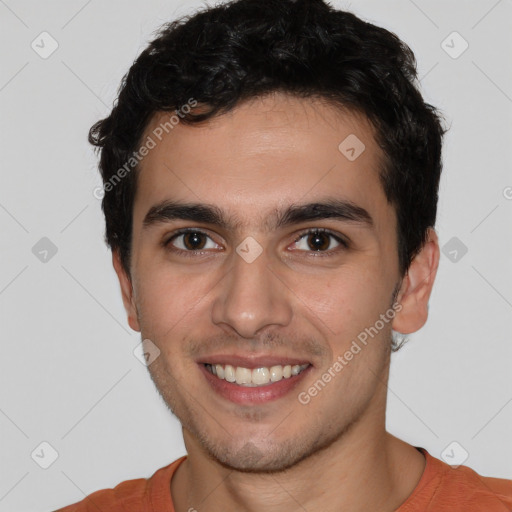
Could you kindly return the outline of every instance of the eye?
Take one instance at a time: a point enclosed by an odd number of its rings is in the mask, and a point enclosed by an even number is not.
[[[340,250],[348,248],[349,244],[342,237],[323,228],[314,228],[301,233],[295,240],[291,250],[298,250],[302,252],[327,253],[325,255],[335,254]],[[198,229],[192,228],[186,228],[176,231],[170,238],[163,242],[164,247],[167,247],[174,252],[185,255],[193,255],[204,250],[218,249],[220,246],[214,242],[208,234]]]
[[[294,243],[295,248],[301,251],[326,252],[337,252],[335,249],[339,247],[348,248],[348,243],[338,236],[328,230],[321,228],[315,228],[300,234],[296,239]]]
[[[206,249],[214,249],[219,247],[205,232],[195,229],[188,228],[180,230],[164,243],[165,247],[172,246],[178,252],[194,252]]]

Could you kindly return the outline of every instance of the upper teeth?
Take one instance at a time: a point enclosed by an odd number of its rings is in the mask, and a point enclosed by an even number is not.
[[[252,387],[265,385],[271,382],[277,382],[284,378],[288,378],[293,375],[297,375],[309,366],[309,364],[299,365],[278,365],[270,367],[263,367],[252,369],[241,367],[235,367],[231,365],[210,364],[206,364],[206,368],[220,379],[224,379],[229,382],[244,386]]]

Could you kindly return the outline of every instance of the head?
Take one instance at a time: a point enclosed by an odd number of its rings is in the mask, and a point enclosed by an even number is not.
[[[424,325],[439,254],[435,230],[443,130],[437,110],[424,102],[418,89],[414,54],[395,35],[317,0],[240,0],[211,8],[164,26],[124,76],[113,112],[91,128],[90,141],[101,150],[100,166],[105,190],[102,205],[106,220],[106,241],[111,248],[130,325],[157,346],[161,354],[148,368],[163,398],[184,425],[185,440],[227,466],[247,471],[284,469],[336,441],[359,422],[383,423],[382,411],[390,352],[393,347],[392,331],[410,334]],[[309,366],[286,397],[250,404],[221,397],[210,384],[207,363],[240,358],[291,358]],[[332,376],[326,389],[307,392],[326,372]],[[280,423],[287,410],[294,421]]]

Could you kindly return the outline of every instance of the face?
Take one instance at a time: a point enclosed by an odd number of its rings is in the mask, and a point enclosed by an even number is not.
[[[199,126],[178,124],[150,151],[141,164],[133,215],[131,283],[116,264],[131,325],[161,351],[148,369],[165,402],[182,423],[189,453],[191,447],[231,468],[249,471],[276,471],[288,467],[340,439],[350,425],[372,425],[383,410],[386,395],[378,390],[380,379],[385,378],[389,361],[393,295],[399,283],[395,209],[387,202],[377,173],[382,155],[373,138],[373,130],[364,118],[342,111],[317,100],[301,100],[278,94],[244,103],[231,112]],[[149,136],[169,115],[156,115],[145,133]]]

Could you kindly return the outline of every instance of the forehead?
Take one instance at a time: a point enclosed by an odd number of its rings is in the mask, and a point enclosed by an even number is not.
[[[275,215],[276,209],[292,204],[311,202],[326,196],[350,201],[372,212],[377,221],[389,221],[390,207],[386,201],[378,175],[383,155],[375,141],[373,128],[364,116],[338,108],[318,99],[299,99],[280,93],[242,103],[233,110],[198,125],[177,124],[166,130],[161,130],[171,114],[162,112],[155,115],[147,127],[143,140],[151,136],[156,144],[140,163],[134,214],[134,221],[140,221],[153,205],[168,200],[218,205],[229,216],[235,216],[241,225],[256,227],[264,224],[267,215]]]

